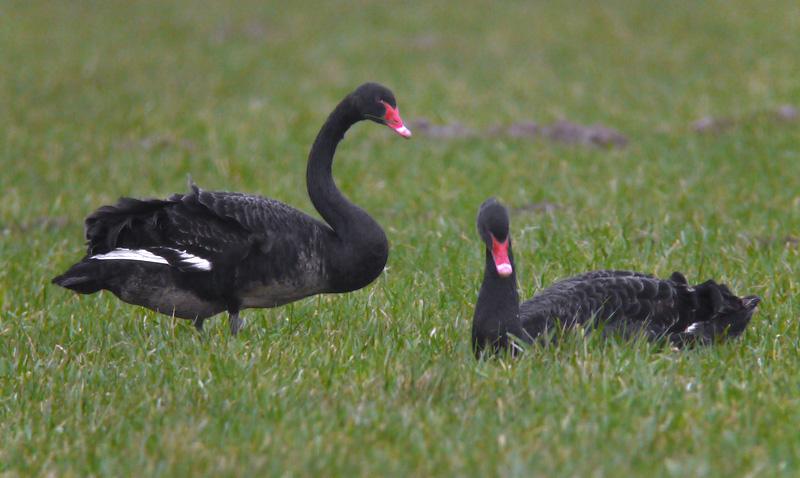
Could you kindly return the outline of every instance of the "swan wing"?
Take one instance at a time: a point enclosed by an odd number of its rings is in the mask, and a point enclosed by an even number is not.
[[[691,313],[693,306],[688,300],[689,294],[685,285],[669,280],[664,280],[645,274],[623,271],[596,271],[560,281],[535,295],[532,299],[522,304],[520,312],[523,322],[560,320],[563,325],[582,324],[594,320],[615,327],[634,328],[645,326],[652,333],[662,333],[677,323],[681,316]]]
[[[279,201],[258,196],[237,193],[204,191],[192,184],[192,190],[186,194],[176,194],[165,200],[122,198],[114,205],[101,207],[86,219],[87,252],[91,257],[114,252],[109,258],[138,251],[139,260],[146,260],[151,253],[161,257],[172,265],[186,265],[187,257],[192,256],[189,263],[205,264],[201,261],[233,265],[239,263],[254,252],[278,261],[293,260],[291,252],[306,251],[310,254],[319,242],[319,235],[330,231],[329,227],[301,212]]]

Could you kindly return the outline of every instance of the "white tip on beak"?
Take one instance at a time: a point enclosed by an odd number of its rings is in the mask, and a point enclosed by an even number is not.
[[[405,138],[410,138],[412,135],[411,131],[406,127],[403,125],[401,126],[396,128],[392,128],[392,129]]]
[[[502,277],[507,277],[511,275],[513,271],[511,264],[507,263],[500,263],[502,264],[497,264],[496,267],[498,274]]]

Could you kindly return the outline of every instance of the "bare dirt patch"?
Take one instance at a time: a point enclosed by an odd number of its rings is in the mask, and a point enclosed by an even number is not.
[[[426,119],[420,119],[409,124],[415,133],[434,138],[448,139],[461,138],[486,137],[504,137],[520,139],[546,140],[561,144],[587,146],[601,148],[624,148],[628,143],[627,137],[615,129],[599,124],[585,125],[566,120],[561,120],[551,124],[543,125],[528,121],[517,122],[506,125],[498,125],[488,128],[484,131],[471,128],[457,122],[437,125]]]

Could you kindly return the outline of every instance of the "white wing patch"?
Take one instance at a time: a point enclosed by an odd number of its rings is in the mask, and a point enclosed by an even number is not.
[[[146,250],[136,250],[124,248],[119,248],[103,254],[92,256],[91,259],[104,260],[129,260],[165,264],[169,264],[167,260]]]
[[[129,260],[162,264],[169,265],[169,262],[164,257],[154,254],[147,250],[141,249],[137,250],[124,248],[118,248],[104,254],[92,256],[91,259],[104,260]],[[171,248],[165,248],[178,253],[181,263],[192,269],[207,271],[211,271],[212,267],[211,262],[205,259],[191,254],[185,251]]]
[[[187,264],[190,268],[207,271],[209,271],[213,268],[211,262],[205,259],[191,254],[185,251],[175,249],[171,249],[179,253],[182,264]]]
[[[685,329],[685,333],[692,333],[696,331],[700,326],[701,323],[700,322],[696,322],[691,324]]]

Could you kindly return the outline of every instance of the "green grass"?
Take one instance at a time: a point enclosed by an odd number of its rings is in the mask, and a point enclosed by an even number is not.
[[[386,3],[237,2],[235,9],[218,2],[0,2],[0,399],[0,474],[72,476],[166,475],[629,476],[796,476],[800,471],[800,355],[798,246],[783,238],[800,236],[800,123],[779,123],[753,113],[800,102],[798,74],[800,11],[796,1],[606,2],[495,3],[469,0],[456,7]],[[606,151],[503,138],[402,141],[385,129],[359,124],[341,145],[334,173],[343,191],[384,225],[392,245],[388,269],[372,286],[353,294],[311,298],[280,309],[246,311],[247,329],[233,340],[222,317],[208,322],[205,341],[186,323],[121,303],[109,294],[79,297],[49,284],[49,279],[82,256],[82,217],[121,195],[162,196],[185,189],[187,173],[204,188],[262,193],[312,212],[303,184],[306,153],[320,124],[339,98],[365,80],[381,81],[394,89],[404,118],[464,123],[477,129],[522,120],[600,123],[617,128],[631,139],[627,149]],[[557,347],[536,349],[519,361],[474,362],[469,347],[471,314],[484,262],[473,224],[477,207],[490,194],[517,208],[544,200],[559,206],[551,213],[517,212],[511,217],[523,297],[561,277],[597,268],[628,268],[665,275],[679,269],[696,283],[714,276],[741,294],[762,294],[764,303],[741,341],[677,354],[646,343],[626,344],[572,336]],[[689,125],[707,115],[749,118],[722,134],[697,135]]]

